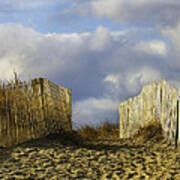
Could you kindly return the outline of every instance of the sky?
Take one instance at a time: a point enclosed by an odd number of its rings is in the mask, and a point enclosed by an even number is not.
[[[119,103],[138,94],[144,85],[156,80],[164,79],[175,87],[180,90],[180,0],[30,0],[7,0],[5,1],[0,1],[0,80],[5,81],[13,78],[13,72],[16,71],[20,79],[27,80],[41,76],[55,83],[72,89],[73,113],[73,128],[75,129],[85,124],[94,125],[96,126],[105,121],[109,121],[114,123],[118,123],[118,109]]]

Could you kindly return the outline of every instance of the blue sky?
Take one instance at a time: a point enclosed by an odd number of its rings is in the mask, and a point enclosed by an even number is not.
[[[85,123],[96,125],[106,120],[117,122],[118,114],[118,104],[124,100],[138,94],[143,86],[154,80],[164,79],[177,88],[180,89],[180,17],[180,2],[177,0],[115,0],[75,0],[8,0],[0,2],[0,79],[5,80],[12,79],[14,69],[22,80],[27,80],[35,77],[42,76],[56,83],[72,89],[73,101],[73,116],[74,128]]]

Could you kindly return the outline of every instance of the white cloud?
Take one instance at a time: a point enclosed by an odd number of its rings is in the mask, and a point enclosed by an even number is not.
[[[17,72],[21,73],[22,71],[20,63],[18,64],[15,62],[17,61],[19,57],[15,55],[16,56],[7,56],[3,58],[0,59],[0,67],[2,67],[1,71],[0,72],[0,77],[4,77],[2,78],[0,79],[2,80],[7,80],[12,79],[13,73],[14,72],[16,71]],[[12,65],[13,64],[15,65]]]
[[[157,54],[164,55],[164,57],[167,53],[167,50],[166,43],[162,41],[154,40],[155,41],[151,41],[147,42],[148,41],[142,41],[138,43],[140,44],[137,44],[135,48],[138,50],[143,51],[150,54],[154,53]]]
[[[157,70],[154,68],[147,67],[143,67],[143,68],[139,70],[139,71],[134,74],[130,80],[132,82],[134,82],[138,80],[142,86],[143,85],[144,85],[149,83],[155,80],[161,79],[162,77],[161,73]]]
[[[127,34],[129,31],[130,33],[130,29],[125,29],[127,30],[116,31],[110,32],[110,34],[113,40],[115,41],[119,41],[122,37],[123,36]]]
[[[157,69],[149,67],[143,67],[139,68],[137,67],[136,69],[132,70],[130,70],[122,74],[123,73],[119,72],[118,73],[113,75],[113,74],[108,75],[104,80],[105,82],[109,82],[112,84],[107,84],[108,93],[110,93],[110,98],[114,97],[114,99],[119,99],[119,101],[122,101],[126,99],[130,96],[133,96],[140,92],[141,88],[145,85],[155,80],[158,80],[163,78],[162,74]]]
[[[17,69],[19,74],[27,72],[27,71],[32,74],[37,75],[48,73],[58,70],[57,69],[65,71],[65,66],[68,67],[67,63],[68,64],[73,61],[75,57],[79,56],[80,51],[77,49],[82,49],[83,51],[84,42],[89,35],[88,33],[76,34],[78,33],[68,34],[49,34],[45,35],[35,31],[33,29],[24,27],[24,26],[17,24],[5,24],[7,25],[0,24],[0,41],[4,43],[2,43],[0,49],[0,63],[6,61],[6,64],[11,64],[8,67],[7,72],[13,72],[13,68]],[[11,74],[5,76],[10,78]],[[21,66],[21,71],[17,66]],[[4,76],[1,76],[0,78],[3,79]],[[2,65],[0,68],[4,68]]]
[[[85,38],[90,36],[92,34],[88,32],[84,32],[86,33],[77,33],[65,34],[61,33],[63,34],[51,33],[45,34],[46,37],[55,38],[56,40],[56,38],[61,40],[65,39],[63,40],[69,40],[73,39],[78,41],[81,40],[80,37],[82,38],[85,37]]]
[[[116,84],[118,83],[119,79],[117,75],[116,76],[114,75],[109,75],[105,77],[104,81],[106,82],[110,82]]]
[[[90,41],[90,45],[91,49],[96,51],[103,50],[108,46],[111,41],[110,40],[111,37],[110,36],[108,29],[104,28],[106,27],[100,26],[99,26],[93,34]]]

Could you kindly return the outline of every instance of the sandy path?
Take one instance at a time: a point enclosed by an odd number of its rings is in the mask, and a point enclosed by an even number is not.
[[[124,142],[104,140],[98,141],[94,141],[93,143],[83,147],[68,145],[64,145],[58,142],[58,140],[40,140],[27,143],[25,143],[10,149],[0,149],[0,179],[60,179],[64,180],[73,179],[95,180],[102,179],[148,179],[152,180],[154,179],[158,180],[167,179],[167,180],[180,179],[180,151],[174,151],[173,147],[162,142],[153,146],[151,143],[142,145],[138,144],[134,144],[130,141],[124,141]]]

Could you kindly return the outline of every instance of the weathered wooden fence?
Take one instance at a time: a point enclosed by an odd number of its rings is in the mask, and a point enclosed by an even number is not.
[[[148,85],[143,88],[141,93],[137,96],[121,103],[119,107],[120,119],[120,138],[128,138],[137,133],[139,127],[143,127],[152,121],[159,121],[161,124],[165,134],[163,135],[173,144],[177,144],[180,138],[178,133],[179,129],[178,118],[179,120],[179,113],[178,98],[179,92],[174,88],[164,81],[156,81]]]
[[[37,78],[27,82],[20,82],[12,83],[8,85],[4,85],[0,87],[0,146],[5,147],[24,142],[31,139],[36,139],[61,130],[70,131],[72,130],[72,115],[71,94],[71,90],[62,87],[51,82],[46,79],[42,78]]]

